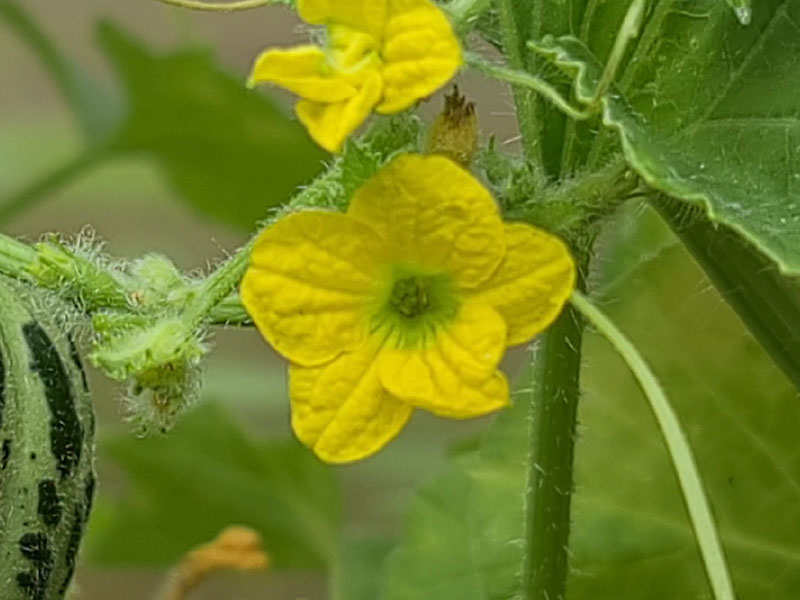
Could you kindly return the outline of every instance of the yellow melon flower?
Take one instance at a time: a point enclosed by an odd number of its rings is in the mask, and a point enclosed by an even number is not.
[[[264,231],[257,240],[240,291],[245,306],[268,343],[290,361],[290,393],[293,428],[298,438],[328,462],[351,462],[376,452],[400,431],[416,407],[451,418],[472,418],[498,409],[509,403],[508,385],[498,366],[507,346],[525,343],[555,320],[574,287],[575,265],[565,245],[558,238],[524,223],[504,224],[489,192],[465,170],[442,156],[400,155],[355,193],[345,214],[311,210],[288,215]]]
[[[327,27],[327,44],[324,50],[312,44],[286,50],[268,49],[256,59],[250,78],[250,85],[270,81],[302,97],[296,105],[296,113],[316,142],[329,151],[337,152],[347,137],[375,110],[380,113],[395,113],[430,95],[450,79],[462,63],[460,46],[446,17],[431,0],[297,0],[297,9],[304,21]]]

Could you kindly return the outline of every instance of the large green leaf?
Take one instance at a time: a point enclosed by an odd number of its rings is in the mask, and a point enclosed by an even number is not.
[[[132,564],[172,564],[189,549],[212,538],[224,527],[233,523],[249,525],[263,534],[265,547],[276,568],[316,568],[332,564],[338,537],[339,517],[338,488],[331,471],[294,440],[267,443],[254,441],[220,408],[212,404],[203,404],[188,414],[169,436],[140,440],[127,435],[107,440],[100,444],[100,454],[118,464],[127,482],[122,491],[101,487],[99,501],[92,519],[87,545],[87,559],[103,565]]]
[[[382,563],[392,547],[392,541],[387,537],[359,537],[346,537],[338,551],[338,566],[332,570],[330,579],[331,597],[342,600],[377,600],[379,593],[379,579],[377,575],[380,571]]]
[[[800,429],[800,407],[795,390],[743,327],[680,246],[672,246],[653,258],[626,281],[625,294],[606,305],[606,310],[634,341],[658,373],[688,433],[715,510],[740,600],[787,600],[796,598],[800,583],[800,455],[797,451],[797,433]],[[629,600],[656,596],[661,599],[712,598],[665,448],[653,419],[628,369],[601,338],[589,336],[585,345],[584,396],[581,408],[582,435],[578,443],[572,541],[573,567],[568,597],[573,599],[610,598]]]
[[[100,41],[122,80],[128,99],[127,119],[110,144],[114,150],[127,152],[134,151],[151,154],[158,159],[167,177],[196,209],[248,230],[273,207],[286,201],[301,183],[305,183],[320,171],[325,154],[315,146],[301,126],[265,95],[246,89],[244,81],[232,77],[215,66],[210,54],[203,50],[188,50],[161,56],[152,53],[117,27],[107,23],[99,29]]]
[[[523,591],[523,563],[526,551],[525,526],[529,497],[526,493],[531,458],[529,451],[530,397],[534,392],[528,386],[535,369],[529,367],[513,397],[513,406],[499,415],[486,434],[479,450],[461,455],[444,474],[418,492],[410,507],[403,543],[388,559],[382,596],[383,600],[421,600],[431,598],[439,600],[483,600],[487,598],[527,597]]]
[[[674,197],[706,207],[710,218],[739,232],[786,271],[800,273],[800,96],[797,92],[800,71],[800,0],[765,0],[753,6],[751,23],[743,26],[729,6],[720,0],[667,0],[650,3],[640,40],[628,54],[616,89],[605,99],[603,117],[605,124],[618,131],[627,160],[648,183]],[[620,24],[622,2],[595,2],[580,40],[572,36],[537,41],[534,47],[577,77],[576,94],[580,101],[589,101],[594,95],[601,68],[597,56],[604,58]],[[590,166],[599,164],[608,150],[609,137],[600,135],[587,157]]]
[[[800,388],[800,279],[782,275],[774,264],[734,232],[722,226],[716,226],[696,209],[687,211],[686,205],[667,198],[656,199],[654,204],[669,225],[683,241],[724,298],[733,308],[776,363],[792,381],[796,388]]]

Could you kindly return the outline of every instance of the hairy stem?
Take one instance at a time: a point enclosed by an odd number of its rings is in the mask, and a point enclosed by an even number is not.
[[[249,326],[253,326],[253,322],[244,307],[237,293],[226,298],[217,304],[210,312],[211,324],[215,325],[234,326],[238,326],[242,327]]]
[[[612,322],[581,293],[574,292],[571,302],[597,329],[606,338],[625,361],[637,380],[648,402],[660,428],[674,467],[704,564],[716,600],[734,600],[735,596],[731,579],[710,504],[705,492],[701,477],[686,435],[676,414],[657,379],[634,345]]]
[[[517,116],[518,125],[522,139],[522,146],[526,157],[534,167],[537,173],[544,173],[542,150],[539,142],[540,128],[536,108],[536,97],[532,90],[516,82],[512,82],[512,87]],[[523,53],[526,40],[521,39],[517,12],[514,0],[496,0],[500,18],[502,42],[506,57],[512,70],[525,71],[525,61]]]
[[[184,319],[194,327],[198,326],[210,316],[213,310],[235,290],[248,265],[250,253],[254,240],[251,240],[247,245],[239,249],[229,260],[224,263],[205,279],[200,284],[196,294],[186,307],[184,313]]]
[[[543,80],[522,70],[512,69],[489,63],[478,56],[473,54],[467,54],[466,59],[467,63],[477,70],[493,78],[510,83],[518,88],[528,88],[542,95],[568,116],[576,120],[583,120],[589,118],[592,114],[581,109],[573,108],[558,90]]]
[[[575,432],[579,394],[579,383],[583,321],[569,306],[536,344],[535,355],[534,391],[531,400],[529,439],[532,468],[528,475],[526,533],[528,551],[523,573],[523,588],[526,592],[526,600],[564,600],[568,567],[568,554]]]

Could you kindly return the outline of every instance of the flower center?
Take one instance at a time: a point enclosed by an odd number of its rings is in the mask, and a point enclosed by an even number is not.
[[[400,347],[409,348],[418,348],[432,342],[439,327],[445,325],[454,319],[460,306],[460,298],[449,273],[434,272],[413,264],[395,264],[378,285],[374,299],[370,309],[374,330],[388,333],[391,340]]]
[[[389,305],[402,315],[409,318],[416,317],[426,312],[430,305],[430,300],[427,283],[423,277],[417,276],[410,276],[396,281],[392,289],[389,299]]]

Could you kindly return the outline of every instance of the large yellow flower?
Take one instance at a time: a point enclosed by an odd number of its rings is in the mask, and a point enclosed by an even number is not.
[[[492,196],[470,174],[446,158],[438,156],[401,155],[384,168],[354,194],[346,214],[318,211],[298,212],[285,217],[259,235],[241,289],[243,302],[262,334],[290,363],[291,422],[297,437],[328,462],[350,462],[376,452],[400,431],[415,407],[452,418],[477,417],[505,406],[509,400],[507,381],[497,368],[507,346],[525,343],[555,320],[572,291],[576,267],[567,249],[558,238],[526,224],[503,224]]]
[[[299,15],[309,23],[327,26],[327,45],[324,50],[312,44],[286,50],[268,49],[256,59],[249,83],[273,82],[302,97],[296,104],[296,113],[316,142],[329,151],[338,151],[347,137],[364,121],[373,109],[381,113],[394,113],[433,93],[453,76],[462,62],[460,46],[446,17],[430,0],[297,0]]]

